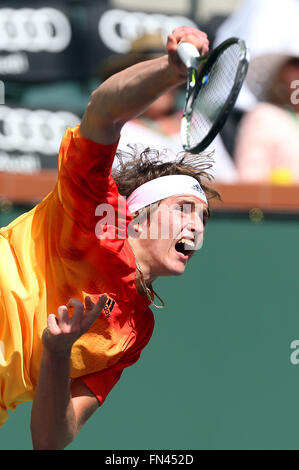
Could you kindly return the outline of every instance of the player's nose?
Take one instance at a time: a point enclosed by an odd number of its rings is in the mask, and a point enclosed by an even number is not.
[[[190,229],[195,236],[198,236],[204,232],[203,214],[200,214],[196,212],[194,212],[191,216]]]

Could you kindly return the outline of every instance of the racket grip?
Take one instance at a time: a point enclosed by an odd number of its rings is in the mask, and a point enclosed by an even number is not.
[[[200,54],[196,47],[192,44],[187,42],[180,42],[178,45],[177,52],[180,58],[187,68],[197,68],[198,64],[198,59],[200,58]]]

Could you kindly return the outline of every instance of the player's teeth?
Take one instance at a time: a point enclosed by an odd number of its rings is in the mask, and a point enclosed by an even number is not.
[[[192,247],[194,247],[194,242],[190,240],[186,239],[182,239],[181,242],[188,245]]]

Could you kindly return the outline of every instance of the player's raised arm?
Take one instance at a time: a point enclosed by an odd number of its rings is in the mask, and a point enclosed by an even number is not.
[[[186,78],[186,69],[177,55],[177,45],[182,40],[193,43],[201,53],[205,54],[208,50],[209,42],[205,33],[199,30],[189,27],[181,27],[175,29],[172,34],[168,36],[166,47],[167,55],[151,60],[136,64],[112,76],[97,88],[92,94],[80,127],[81,136],[102,144],[112,144],[118,139],[122,126],[128,121],[138,116],[156,99],[165,92],[185,82]]]

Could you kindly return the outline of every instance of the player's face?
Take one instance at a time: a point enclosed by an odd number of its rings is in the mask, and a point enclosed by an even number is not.
[[[152,279],[160,276],[179,275],[183,273],[188,262],[194,254],[202,245],[207,212],[206,205],[202,203],[199,199],[193,196],[172,196],[161,201],[158,208],[151,215],[148,230],[146,244],[142,247],[147,250],[147,254],[146,258],[149,265]]]

